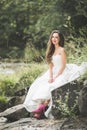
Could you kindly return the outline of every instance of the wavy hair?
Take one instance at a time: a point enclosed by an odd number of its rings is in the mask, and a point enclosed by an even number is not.
[[[53,53],[54,55],[55,47],[53,43],[52,45],[52,40],[51,40],[54,33],[58,33],[60,39],[59,42],[59,46],[64,47],[64,37],[62,33],[58,30],[53,30],[55,31],[52,31],[51,35],[50,35],[47,48],[46,53],[46,60],[48,64],[51,63],[52,57]]]

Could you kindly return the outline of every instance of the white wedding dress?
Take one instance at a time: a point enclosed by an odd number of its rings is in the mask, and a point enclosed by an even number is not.
[[[50,117],[51,116],[50,112],[51,112],[52,103],[52,99],[51,92],[52,91],[55,89],[60,87],[67,83],[72,81],[76,79],[86,71],[87,71],[87,62],[83,62],[80,66],[78,66],[75,64],[66,64],[66,66],[62,74],[57,78],[56,79],[53,83],[50,83],[48,82],[49,78],[49,70],[48,70],[41,76],[36,79],[31,85],[28,92],[24,102],[23,104],[27,111],[31,112],[37,108],[40,103],[41,100],[44,100],[51,99],[49,106],[49,107],[45,113],[46,117]],[[55,76],[58,72],[58,71],[60,68],[62,63],[61,59],[61,55],[57,54],[59,55],[54,55],[52,58],[53,66],[54,64],[53,69],[53,76]]]

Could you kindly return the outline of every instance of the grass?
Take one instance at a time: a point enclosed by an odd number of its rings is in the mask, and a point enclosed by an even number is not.
[[[67,58],[67,62],[70,63],[74,63],[78,65],[79,65],[83,62],[87,62],[87,45],[85,44],[83,44],[83,47],[80,47],[80,45],[77,45],[77,46],[71,42],[71,43],[68,44],[65,48],[66,48]]]
[[[31,64],[27,64],[20,67],[21,68],[16,68],[16,69],[15,73],[11,74],[12,75],[0,74],[0,95],[5,95],[10,96],[14,95],[14,92],[21,89],[26,87],[29,86],[30,86],[30,85],[35,79],[36,78],[43,72],[47,69],[47,65],[46,65],[43,63],[38,64],[36,63],[29,63]]]

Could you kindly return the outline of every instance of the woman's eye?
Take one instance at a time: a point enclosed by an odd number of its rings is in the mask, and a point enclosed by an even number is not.
[[[57,37],[51,37],[57,39],[59,38]]]

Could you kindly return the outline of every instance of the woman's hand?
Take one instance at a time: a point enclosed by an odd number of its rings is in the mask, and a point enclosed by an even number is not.
[[[55,81],[57,77],[54,77],[53,82]]]
[[[50,83],[54,82],[55,80],[59,75],[58,73],[54,78],[51,78],[47,81]]]
[[[51,78],[47,81],[50,83],[52,83],[54,81],[53,78]]]
[[[57,79],[60,74],[59,73],[54,77],[53,82],[56,80],[56,77]]]

